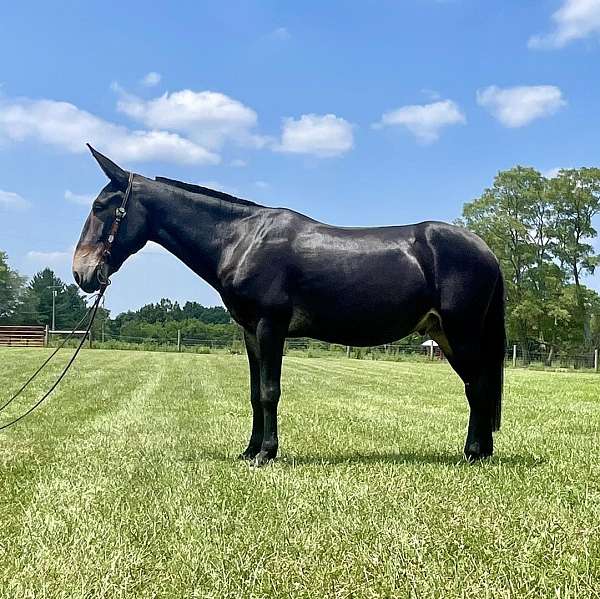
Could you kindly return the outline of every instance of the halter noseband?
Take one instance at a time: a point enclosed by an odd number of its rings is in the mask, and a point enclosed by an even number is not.
[[[109,266],[108,262],[110,258],[115,239],[121,224],[127,213],[126,210],[127,204],[131,194],[134,175],[131,171],[129,174],[127,187],[121,205],[116,210],[116,215],[107,239],[104,243],[104,249],[100,260],[97,267],[97,278],[100,283],[101,288],[105,289],[110,284],[109,273]]]

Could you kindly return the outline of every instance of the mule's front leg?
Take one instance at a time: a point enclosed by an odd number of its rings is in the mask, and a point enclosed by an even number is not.
[[[280,396],[280,383],[282,358],[287,326],[273,319],[264,318],[259,321],[256,334],[259,352],[260,374],[260,397],[263,413],[263,436],[261,448],[254,460],[254,465],[259,467],[276,457],[278,449],[277,414],[278,403]]]
[[[262,405],[260,400],[261,396],[260,383],[260,369],[258,348],[258,344],[255,334],[244,330],[244,339],[248,358],[250,375],[250,396],[252,411],[252,429],[251,434],[247,448],[238,458],[248,460],[254,459],[261,449],[263,438],[263,424],[264,422]]]

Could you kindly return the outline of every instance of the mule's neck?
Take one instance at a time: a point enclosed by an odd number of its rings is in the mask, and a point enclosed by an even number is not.
[[[159,244],[177,257],[196,273],[219,291],[221,287],[218,275],[219,263],[223,254],[239,237],[239,228],[236,223],[261,207],[240,205],[228,201],[190,192],[162,184],[152,184],[148,192],[143,194],[142,202],[147,211],[147,217],[150,224],[149,239]]]

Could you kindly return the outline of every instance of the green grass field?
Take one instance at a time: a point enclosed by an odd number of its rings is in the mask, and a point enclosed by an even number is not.
[[[186,597],[240,598],[293,597],[441,597],[533,597],[580,598],[600,595],[600,375],[507,370],[503,428],[496,436],[496,457],[484,465],[468,465],[460,457],[468,415],[460,381],[446,365],[286,357],[280,417],[281,458],[259,471],[233,459],[245,445],[250,426],[245,356],[175,354],[85,350],[68,378],[41,410],[0,436],[0,596],[9,598]],[[0,350],[0,399],[8,396],[47,353],[43,350]],[[29,399],[47,387],[50,375],[41,377]]]

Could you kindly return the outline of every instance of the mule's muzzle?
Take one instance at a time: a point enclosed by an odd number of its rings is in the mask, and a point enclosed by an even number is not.
[[[98,272],[100,265],[104,262],[102,258],[102,250],[99,246],[84,245],[77,248],[74,254],[72,266],[72,271],[75,282],[85,293],[93,293],[99,290],[101,286],[101,282],[98,276]]]
[[[100,280],[98,277],[98,268],[94,268],[86,271],[73,270],[73,276],[76,283],[80,288],[80,289],[86,293],[93,293],[99,290],[101,286]]]

